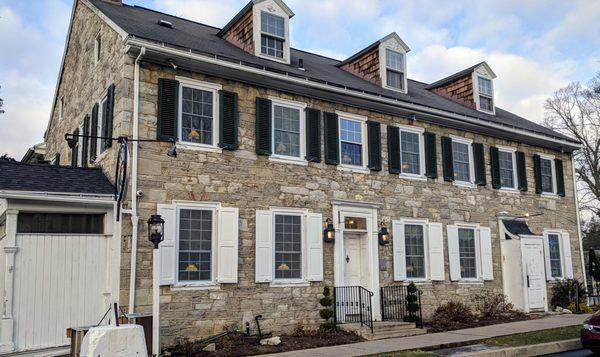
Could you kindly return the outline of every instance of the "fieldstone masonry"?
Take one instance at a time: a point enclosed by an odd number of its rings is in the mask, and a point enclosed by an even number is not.
[[[542,212],[542,216],[530,218],[530,226],[536,233],[548,228],[566,229],[570,234],[575,278],[582,279],[572,172],[570,156],[559,152],[550,152],[564,162],[566,197],[543,197],[534,193],[533,153],[550,151],[515,142],[451,129],[305,97],[298,96],[186,71],[163,67],[143,62],[141,70],[140,97],[140,138],[156,138],[157,94],[158,79],[181,76],[222,84],[224,89],[239,94],[239,150],[216,153],[179,147],[177,158],[166,157],[169,143],[139,143],[138,186],[144,193],[139,204],[141,222],[156,212],[156,204],[180,200],[220,202],[240,209],[238,284],[223,284],[217,289],[200,289],[161,287],[161,333],[163,346],[173,344],[176,339],[206,337],[230,327],[243,328],[243,322],[263,314],[265,330],[281,332],[290,331],[300,326],[315,327],[321,320],[318,314],[319,302],[324,285],[333,285],[333,245],[324,243],[324,282],[296,286],[275,287],[254,282],[255,256],[255,212],[272,206],[305,208],[322,214],[324,219],[332,216],[331,200],[340,199],[382,203],[378,217],[390,227],[392,220],[404,217],[426,218],[445,226],[457,222],[475,222],[491,228],[494,269],[494,281],[471,284],[450,282],[447,251],[445,255],[446,281],[419,284],[424,293],[422,299],[424,316],[429,316],[437,305],[450,299],[459,299],[471,304],[472,294],[485,289],[502,292],[502,275],[497,214],[503,210],[511,213]],[[298,101],[323,111],[342,111],[363,115],[382,124],[382,152],[384,166],[382,172],[351,173],[323,163],[310,163],[306,166],[279,163],[255,154],[255,98],[269,96]],[[79,1],[57,97],[66,96],[67,116],[60,122],[55,107],[47,136],[48,160],[58,151],[65,160],[70,154],[62,135],[73,131],[110,82],[116,85],[114,121],[114,135],[131,135],[134,59],[124,55],[122,38]],[[396,123],[419,126],[435,133],[438,147],[442,135],[464,136],[485,145],[488,186],[464,189],[439,179],[423,181],[403,179],[387,172],[386,125]],[[526,153],[529,192],[503,192],[490,188],[489,149],[491,145],[510,145]],[[136,289],[136,311],[151,312],[152,262],[152,246],[146,239],[146,226],[141,223],[139,228]],[[128,302],[132,228],[128,216],[122,218],[121,286],[120,302],[124,307]],[[402,284],[393,280],[392,244],[379,248],[381,286]],[[114,177],[115,145],[95,164],[102,167],[109,177]],[[99,30],[102,36],[104,49],[101,63],[93,65],[93,41]],[[438,173],[443,172],[438,149]]]

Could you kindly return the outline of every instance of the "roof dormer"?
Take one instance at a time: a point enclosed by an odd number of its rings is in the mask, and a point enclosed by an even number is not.
[[[219,36],[238,47],[255,56],[288,64],[290,63],[290,40],[289,19],[295,15],[288,6],[281,0],[252,0],[219,32]]]
[[[394,32],[379,40],[340,63],[338,67],[360,77],[385,88],[403,93],[407,93],[407,53],[411,50],[402,39]]]
[[[493,80],[497,77],[490,67],[486,62],[482,62],[458,72],[426,86],[426,89],[432,90],[436,93],[460,104],[488,114],[495,114],[495,105]]]

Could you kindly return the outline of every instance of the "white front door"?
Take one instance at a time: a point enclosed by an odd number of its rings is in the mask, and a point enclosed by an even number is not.
[[[345,274],[344,278],[345,286],[363,286],[363,269],[365,269],[363,258],[366,254],[363,253],[363,244],[361,244],[361,235],[359,234],[346,233],[344,238],[345,262]]]
[[[546,310],[546,289],[545,270],[544,272],[545,264],[543,250],[543,243],[542,239],[528,239],[522,243],[525,275],[525,284],[527,301],[529,310]]]

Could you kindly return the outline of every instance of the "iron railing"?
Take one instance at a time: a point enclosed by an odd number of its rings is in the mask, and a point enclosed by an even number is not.
[[[416,292],[418,311],[409,311],[408,304],[408,286],[388,286],[380,288],[381,292],[380,296],[381,302],[382,321],[398,321],[415,322],[419,328],[423,326],[421,302],[421,297],[422,291],[417,289]]]
[[[374,293],[360,286],[347,286],[343,287],[334,287],[334,320],[336,324],[349,323],[359,323],[368,327],[373,333],[372,297]]]

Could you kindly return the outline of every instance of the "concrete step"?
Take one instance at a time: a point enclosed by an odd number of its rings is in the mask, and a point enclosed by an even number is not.
[[[416,324],[407,322],[396,322],[388,321],[382,322],[378,321],[373,323],[373,333],[368,327],[364,325],[361,327],[360,323],[351,323],[338,325],[341,328],[347,331],[351,331],[369,340],[375,340],[400,337],[419,335],[427,333],[427,329],[416,328]]]

